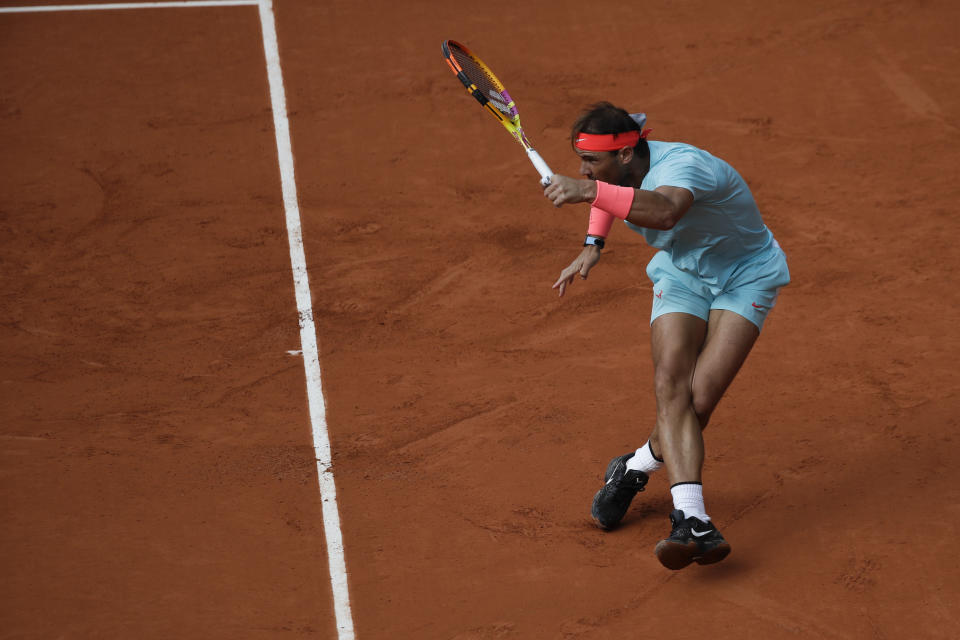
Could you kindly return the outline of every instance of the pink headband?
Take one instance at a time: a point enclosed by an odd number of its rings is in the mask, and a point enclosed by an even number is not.
[[[645,139],[651,130],[647,129],[641,131],[630,131],[621,133],[609,134],[599,134],[579,133],[575,142],[576,148],[585,151],[617,151],[624,147],[632,147],[636,145],[640,139]]]

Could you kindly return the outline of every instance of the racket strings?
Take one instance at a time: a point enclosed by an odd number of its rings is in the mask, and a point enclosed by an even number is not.
[[[505,96],[505,90],[496,78],[480,63],[472,56],[455,47],[451,47],[451,54],[469,80],[477,87],[479,93],[485,97],[498,111],[508,118],[514,118],[517,109],[511,107],[509,96]]]

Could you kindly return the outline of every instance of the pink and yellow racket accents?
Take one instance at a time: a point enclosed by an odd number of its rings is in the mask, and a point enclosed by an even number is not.
[[[524,148],[529,158],[541,176],[541,183],[547,185],[553,173],[540,156],[532,147],[521,126],[516,104],[501,82],[485,64],[465,46],[453,40],[447,40],[442,43],[443,54],[448,65],[470,94],[495,117]]]

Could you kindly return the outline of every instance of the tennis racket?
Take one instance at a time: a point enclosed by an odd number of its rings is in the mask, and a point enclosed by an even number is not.
[[[541,184],[545,186],[550,184],[550,177],[554,174],[536,150],[533,149],[521,126],[517,108],[504,86],[488,67],[480,59],[461,43],[451,40],[445,40],[442,45],[443,54],[450,68],[474,98],[492,114],[523,147],[529,159],[541,176]]]

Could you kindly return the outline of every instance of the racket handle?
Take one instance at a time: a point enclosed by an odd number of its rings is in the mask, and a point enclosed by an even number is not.
[[[527,149],[528,157],[541,176],[541,185],[546,186],[550,184],[553,173],[552,171],[537,151],[531,148]]]

